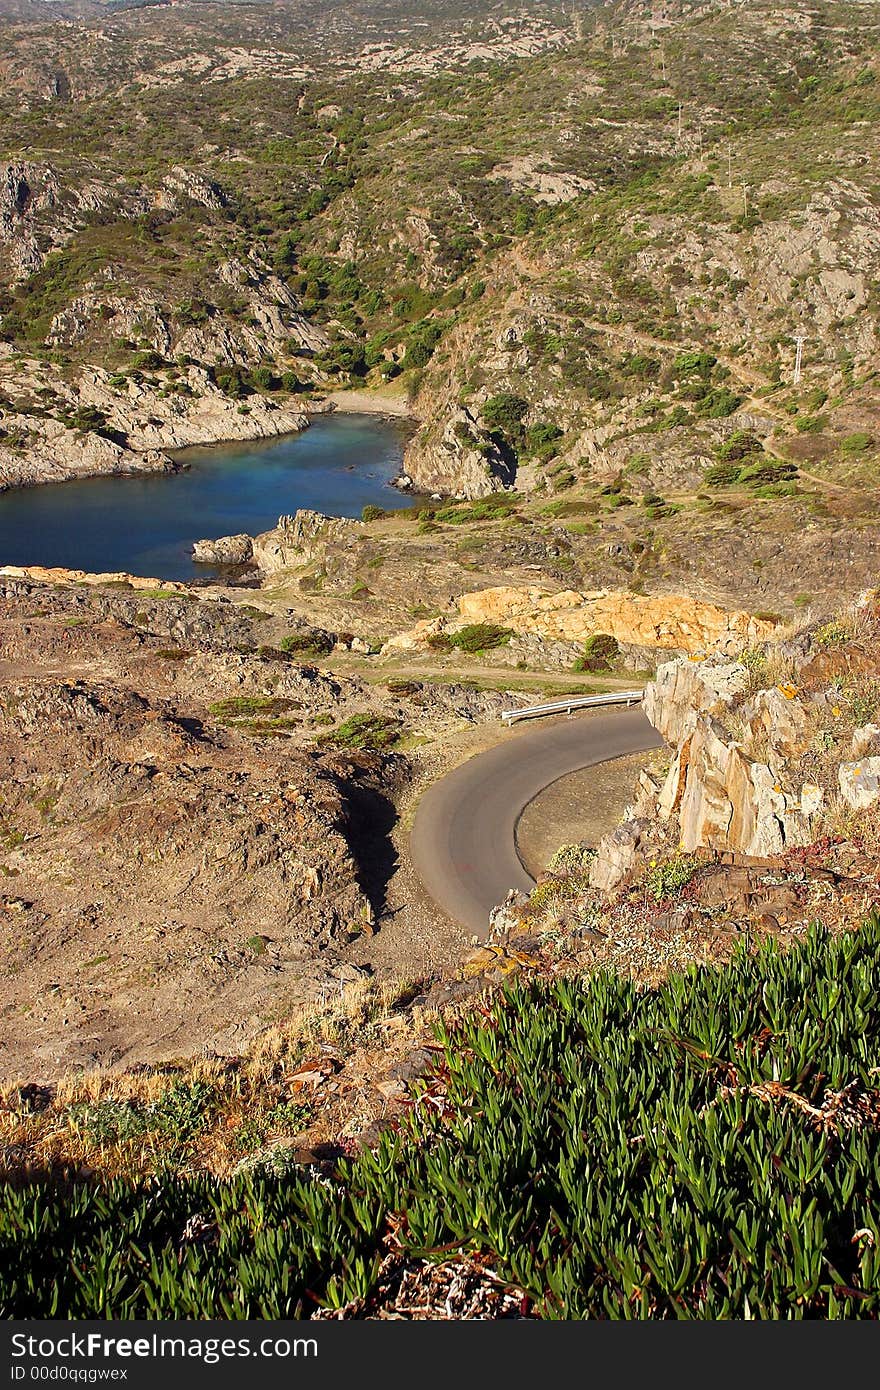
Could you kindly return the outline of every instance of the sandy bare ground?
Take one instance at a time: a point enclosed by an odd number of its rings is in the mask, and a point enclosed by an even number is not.
[[[529,873],[535,877],[546,868],[554,853],[562,846],[582,842],[592,847],[620,821],[625,807],[632,798],[639,770],[649,758],[649,754],[637,753],[594,766],[583,768],[559,779],[544,789],[525,809],[518,823],[516,840],[518,853]]]
[[[329,393],[327,399],[339,412],[352,413],[376,414],[403,418],[412,417],[412,412],[408,398],[404,392],[392,391],[343,390]]]

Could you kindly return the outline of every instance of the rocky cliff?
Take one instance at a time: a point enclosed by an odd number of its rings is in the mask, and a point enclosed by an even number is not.
[[[661,666],[644,694],[645,713],[670,746],[671,762],[662,782],[644,774],[624,823],[600,844],[591,875],[594,885],[610,891],[672,850],[687,855],[707,851],[758,861],[776,858],[827,836],[860,836],[857,812],[875,814],[880,801],[880,732],[870,718],[880,706],[880,604],[872,593],[843,618],[811,628],[781,643],[754,648],[742,662],[676,660]]]

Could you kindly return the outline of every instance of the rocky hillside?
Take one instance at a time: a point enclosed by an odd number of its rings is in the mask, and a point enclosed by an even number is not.
[[[560,578],[576,590],[631,585],[637,593],[697,591],[703,600],[791,617],[856,594],[876,566],[877,432],[874,369],[880,241],[876,178],[864,141],[877,115],[876,46],[862,6],[835,2],[805,8],[791,24],[761,0],[726,5],[601,5],[574,15],[536,4],[510,21],[482,8],[466,18],[455,5],[401,15],[391,47],[376,36],[388,15],[363,6],[357,21],[301,4],[242,12],[200,5],[118,11],[71,26],[6,23],[17,78],[0,97],[0,486],[86,473],[168,467],[167,451],[183,444],[298,429],[332,389],[394,384],[417,418],[405,465],[419,488],[471,499],[513,492],[541,503],[553,526]]]
[[[677,660],[661,665],[645,693],[644,710],[669,747],[667,758],[643,771],[622,823],[595,846],[573,845],[559,852],[529,903],[510,903],[499,911],[497,929],[513,950],[524,933],[553,932],[559,957],[637,967],[653,979],[689,959],[724,959],[737,935],[797,940],[815,920],[833,929],[852,927],[880,900],[880,729],[875,721],[880,707],[880,614],[876,592],[870,592],[853,609],[782,639],[753,646],[739,659]]]
[[[364,976],[350,955],[376,928],[397,859],[389,834],[397,817],[394,801],[413,774],[406,752],[416,725],[422,742],[495,714],[502,697],[449,685],[374,685],[318,669],[335,639],[289,611],[125,582],[84,585],[71,576],[40,580],[0,576],[0,762],[0,854],[4,1024],[0,1074],[45,1077],[81,1067],[188,1055],[205,1047],[233,1049],[274,1017]]]
[[[876,593],[871,593],[852,611],[772,646],[756,646],[739,662],[670,663],[660,667],[644,698],[647,716],[674,751],[663,785],[644,778],[631,816],[600,851],[591,879],[600,886],[612,889],[642,865],[676,847],[686,856],[705,851],[763,861],[820,844],[833,864],[853,862],[852,841],[861,847],[861,863],[866,869],[880,830],[880,729],[873,721],[880,705],[880,629]]]

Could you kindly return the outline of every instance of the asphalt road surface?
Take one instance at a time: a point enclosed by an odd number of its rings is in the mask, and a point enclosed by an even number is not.
[[[598,715],[578,716],[514,733],[493,748],[473,758],[432,786],[420,801],[411,835],[411,852],[414,865],[431,897],[449,916],[480,937],[487,935],[489,912],[514,888],[530,893],[535,884],[517,855],[515,839],[516,824],[525,806],[548,785],[571,772],[627,754],[645,751],[662,746],[662,741],[639,708]]]

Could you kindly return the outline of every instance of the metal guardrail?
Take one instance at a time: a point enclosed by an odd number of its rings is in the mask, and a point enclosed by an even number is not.
[[[501,713],[501,720],[509,725],[522,719],[561,713],[571,714],[575,709],[621,704],[628,706],[641,701],[644,692],[640,689],[635,691],[615,692],[590,696],[574,696],[570,698],[522,708],[506,710]]]

